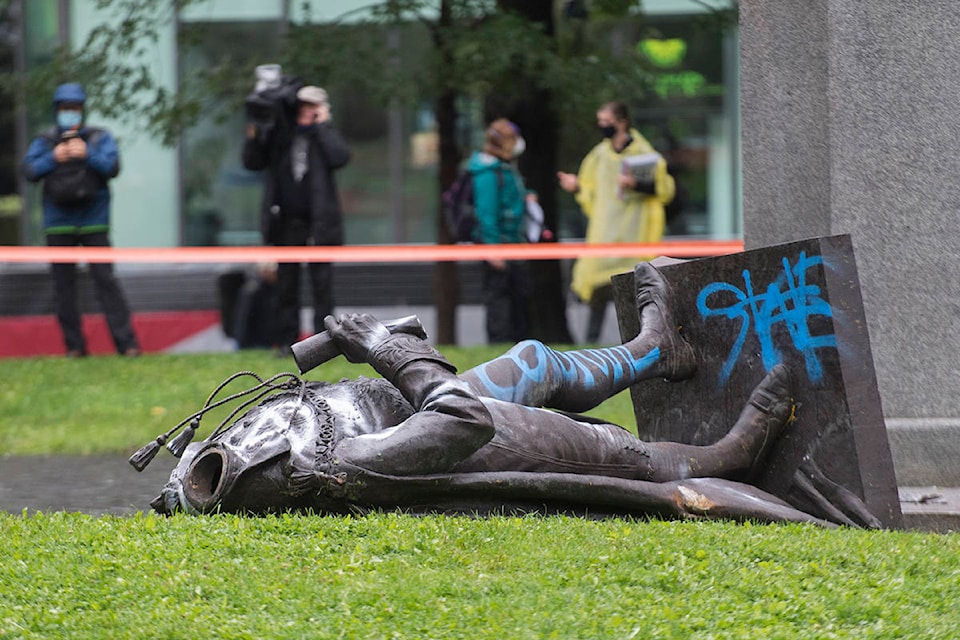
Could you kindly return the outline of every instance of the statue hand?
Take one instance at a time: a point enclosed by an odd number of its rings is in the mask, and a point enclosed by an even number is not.
[[[372,316],[365,314],[344,314],[336,318],[328,315],[324,320],[324,325],[342,352],[348,360],[355,363],[367,361],[368,354],[372,348],[378,345],[390,336],[390,332],[382,323]]]
[[[854,493],[827,477],[812,458],[807,456],[801,464],[794,477],[794,483],[791,494],[806,504],[807,509],[814,508],[822,518],[850,526],[870,528],[882,528],[882,524],[867,508],[863,501]]]

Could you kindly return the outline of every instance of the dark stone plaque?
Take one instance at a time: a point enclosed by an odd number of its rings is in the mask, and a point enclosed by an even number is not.
[[[807,240],[718,257],[655,264],[673,288],[673,312],[682,333],[698,352],[700,366],[694,378],[683,382],[650,381],[631,389],[641,439],[708,445],[723,436],[734,422],[753,388],[775,364],[784,363],[791,371],[797,413],[795,421],[787,426],[758,476],[750,482],[812,513],[817,509],[797,486],[803,483],[801,464],[815,485],[825,477],[859,497],[886,528],[900,528],[901,515],[897,488],[876,380],[852,244],[848,234]],[[632,272],[613,277],[614,295],[621,335],[626,341],[639,331]]]

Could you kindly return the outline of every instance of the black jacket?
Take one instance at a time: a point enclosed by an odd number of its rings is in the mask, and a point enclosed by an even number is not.
[[[309,131],[309,173],[311,201],[311,222],[313,241],[319,245],[341,245],[344,240],[341,208],[333,172],[346,165],[350,158],[350,152],[341,134],[329,123],[319,123]],[[277,193],[283,172],[291,172],[290,150],[293,138],[293,131],[287,128],[275,128],[266,133],[259,131],[255,137],[246,139],[242,152],[243,166],[249,170],[266,170],[265,182],[261,212],[261,233],[266,244],[273,244],[276,240],[277,225],[281,214],[274,206],[278,202]]]

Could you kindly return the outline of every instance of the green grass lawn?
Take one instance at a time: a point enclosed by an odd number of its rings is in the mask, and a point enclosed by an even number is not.
[[[541,517],[414,517],[390,513],[341,518],[295,515],[257,518],[232,516],[106,517],[56,513],[0,515],[0,638],[951,638],[960,636],[960,538],[954,535],[885,531],[823,530],[808,526]],[[0,452],[6,455],[40,454],[129,453],[196,410],[220,381],[237,370],[252,370],[263,376],[296,369],[291,360],[277,360],[262,351],[211,355],[148,355],[132,361],[115,357],[13,359],[0,363]],[[376,375],[367,367],[337,360],[306,377],[332,380],[355,375]],[[622,425],[633,422],[629,397],[623,393],[593,412]],[[497,354],[495,348],[444,349],[457,365],[464,369]],[[215,424],[205,424],[198,436],[204,438]]]
[[[199,409],[219,383],[235,372],[249,370],[265,378],[283,371],[297,372],[292,358],[278,359],[266,350],[215,354],[149,354],[133,360],[108,356],[69,359],[57,357],[4,360],[0,365],[0,455],[130,453]],[[332,381],[359,375],[378,376],[369,366],[349,363],[340,357],[306,374],[307,379]],[[444,353],[462,371],[500,354],[504,348],[484,346],[467,348],[443,348]],[[623,392],[591,413],[630,427],[634,424],[629,393]],[[225,413],[214,412],[204,420],[198,438],[206,438]],[[253,378],[231,384],[228,390],[235,391],[252,386]]]
[[[0,638],[737,638],[956,638],[960,624],[957,589],[960,573],[960,538],[928,534],[817,529],[809,526],[743,525],[722,522],[600,521],[555,517],[494,518],[422,517],[382,514],[354,517],[289,516],[254,518],[230,516],[101,518],[61,513],[26,517],[0,516],[3,561],[0,565]]]

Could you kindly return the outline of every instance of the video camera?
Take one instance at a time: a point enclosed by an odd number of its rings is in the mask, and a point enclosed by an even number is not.
[[[253,92],[246,97],[244,102],[247,120],[258,126],[264,132],[276,126],[292,125],[295,120],[298,101],[296,95],[298,90],[303,86],[303,82],[292,76],[283,75],[281,66],[276,64],[258,65],[255,69],[256,84]]]

